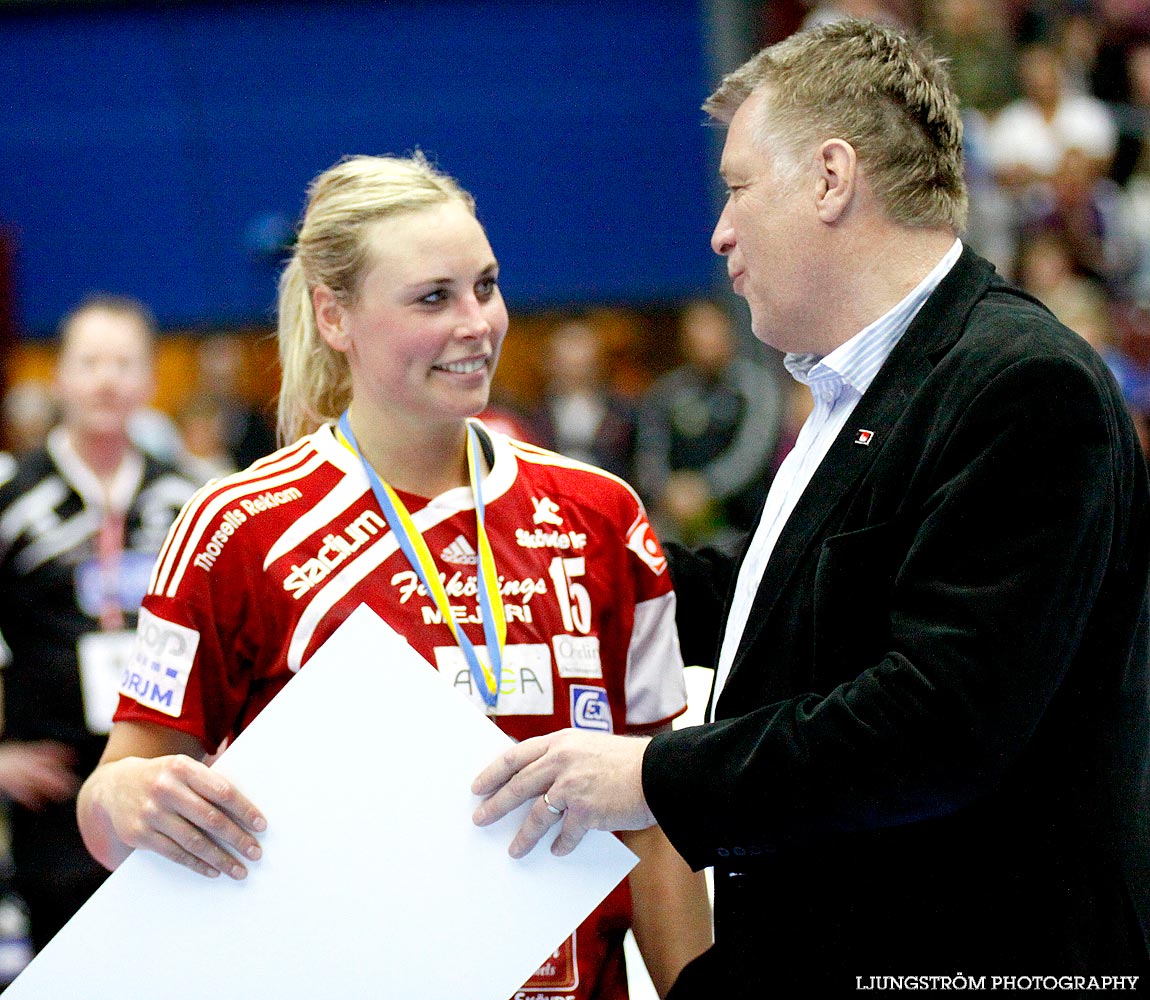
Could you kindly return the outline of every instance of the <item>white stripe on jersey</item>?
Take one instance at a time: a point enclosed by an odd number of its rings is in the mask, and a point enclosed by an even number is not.
[[[168,554],[175,550],[177,537],[182,538],[186,522],[192,517],[202,498],[216,489],[219,480],[213,480],[196,490],[184,505],[176,519],[170,527],[166,537],[157,555],[149,580],[147,593],[154,593],[161,570],[165,566]]]
[[[508,439],[513,451],[518,459],[532,463],[588,472],[611,480],[626,488],[638,503],[641,510],[644,509],[642,502],[634,488],[625,480],[601,468],[516,440]]]
[[[315,532],[335,519],[371,489],[370,484],[365,474],[346,473],[343,479],[309,511],[295,520],[270,548],[263,562],[265,572],[273,562],[294,548]]]
[[[288,455],[283,463],[268,464],[255,475],[228,477],[214,484],[214,489],[208,491],[213,497],[204,507],[196,503],[193,517],[181,516],[175,540],[156,575],[155,585],[149,591],[173,598],[203,536],[213,528],[214,519],[226,506],[252,494],[277,488],[305,477],[324,464],[326,460],[310,447],[297,454]],[[304,458],[300,465],[281,472],[283,466],[297,461]]]
[[[675,622],[676,600],[673,592],[636,604],[631,640],[628,648],[625,687],[628,727],[650,725],[672,717],[681,710],[686,701],[686,689],[680,665],[678,684],[669,683],[666,676],[668,664],[681,665],[682,659]]]
[[[296,672],[301,668],[303,655],[319,625],[334,606],[365,578],[400,548],[395,535],[391,530],[344,568],[323,582],[302,614],[291,637],[286,661],[290,670]],[[455,505],[432,503],[411,515],[412,521],[421,533],[460,512]]]
[[[217,495],[203,510],[193,529],[189,534],[189,541],[185,546],[182,555],[166,589],[166,596],[174,597],[195,551],[204,535],[213,530],[213,521],[222,510],[231,504],[254,493],[276,489],[304,478],[325,464],[325,458],[314,453],[303,465],[284,473],[244,483]]]
[[[173,524],[157,557],[149,583],[148,593],[158,593],[159,580],[170,572],[172,562],[176,557],[189,528],[196,518],[201,504],[205,498],[214,492],[263,470],[267,466],[293,460],[309,446],[311,440],[304,438],[289,447],[257,461],[249,469],[225,479],[214,480],[197,490],[185,505]]]

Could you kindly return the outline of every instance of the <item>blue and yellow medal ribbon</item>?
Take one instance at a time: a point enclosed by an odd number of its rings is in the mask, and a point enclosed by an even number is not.
[[[337,436],[361,461],[378,502],[399,545],[427,592],[431,595],[467,661],[472,675],[488,708],[494,709],[498,699],[507,626],[493,553],[485,528],[485,510],[480,481],[480,444],[475,424],[469,421],[467,454],[469,479],[475,502],[478,550],[477,573],[477,591],[490,666],[484,662],[466,634],[456,623],[443,582],[427,544],[404,504],[393,488],[378,475],[359,450],[345,410],[339,421]]]

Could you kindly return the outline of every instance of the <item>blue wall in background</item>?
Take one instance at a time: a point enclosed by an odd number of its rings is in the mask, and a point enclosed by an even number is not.
[[[151,303],[164,326],[270,320],[279,260],[261,248],[295,225],[309,179],[346,153],[424,151],[473,192],[501,265],[508,304],[518,309],[589,302],[646,303],[708,292],[716,272],[707,241],[713,222],[713,138],[698,107],[712,84],[706,59],[704,4],[691,2],[440,2],[260,3],[147,5],[0,14],[0,222],[17,234],[19,322],[31,335],[50,331],[62,311],[90,290],[132,293]]]

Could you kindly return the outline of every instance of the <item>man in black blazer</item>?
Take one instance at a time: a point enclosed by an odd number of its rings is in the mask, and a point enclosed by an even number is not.
[[[771,491],[758,529],[735,559],[714,551],[670,551],[685,661],[718,665],[708,724],[643,740],[563,732],[518,745],[476,780],[481,824],[538,795],[510,851],[519,857],[560,822],[554,853],[569,853],[588,828],[621,829],[658,822],[691,865],[716,867],[716,945],[682,973],[672,998],[787,995],[816,983],[846,993],[914,979],[918,989],[964,973],[964,985],[1081,988],[1147,974],[1150,919],[1150,687],[1147,600],[1150,523],[1146,470],[1121,397],[1102,360],[1037,302],[1000,281],[989,264],[955,241],[965,216],[959,113],[938,61],[889,29],[848,20],[803,33],[764,51],[724,80],[706,108],[729,126],[721,170],[731,192],[712,241],[750,307],[755,335],[788,353],[788,367],[815,395],[815,409]]]

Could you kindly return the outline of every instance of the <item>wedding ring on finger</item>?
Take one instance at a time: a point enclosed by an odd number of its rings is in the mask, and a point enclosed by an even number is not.
[[[552,814],[557,816],[562,815],[565,811],[565,809],[557,807],[550,801],[547,793],[545,792],[542,798],[545,805]]]

